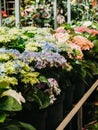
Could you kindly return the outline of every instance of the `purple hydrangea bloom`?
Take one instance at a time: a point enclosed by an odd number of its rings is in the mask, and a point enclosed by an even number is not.
[[[35,62],[35,64],[34,68],[43,69],[41,68],[50,67],[62,67],[62,68],[66,67],[67,63],[66,59],[64,57],[57,53],[51,52],[32,52],[28,51],[30,52],[23,52],[20,56],[19,58],[23,61],[29,64],[33,62]]]
[[[13,54],[17,56],[21,55],[20,54],[20,52],[18,50],[14,49],[6,49],[3,47],[4,48],[0,48],[0,53],[8,53]]]

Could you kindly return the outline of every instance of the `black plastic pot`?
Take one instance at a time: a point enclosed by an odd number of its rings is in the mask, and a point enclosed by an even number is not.
[[[64,93],[61,93],[58,97],[57,95],[57,100],[55,100],[54,104],[53,104],[45,109],[42,109],[40,110],[37,105],[33,104],[31,104],[30,109],[31,110],[27,109],[24,109],[20,112],[16,115],[18,115],[17,118],[18,120],[28,123],[32,125],[38,130],[55,130],[59,124],[60,124],[63,119],[63,105],[64,97]],[[29,108],[28,104],[27,107],[28,108]]]
[[[80,83],[75,85],[75,87],[73,99],[73,103],[74,105],[82,98],[85,93],[86,90],[85,89],[86,86],[85,85],[81,80]],[[78,130],[77,127],[78,129],[77,122],[77,114],[73,117],[72,122],[72,129],[71,130],[72,130],[75,129],[73,130]]]
[[[64,93],[65,93],[64,104],[63,102],[64,114],[64,118],[72,108],[74,97],[74,95],[75,85],[67,87]]]
[[[22,121],[23,122],[31,124],[33,126],[38,130],[46,130],[46,123],[47,109],[39,109],[39,107],[37,105],[33,104],[31,104],[30,109],[31,110],[27,109],[23,109],[22,111],[18,112],[15,118],[18,120]],[[29,108],[29,105],[26,106]]]
[[[46,130],[46,119],[47,113],[47,109],[44,109],[40,110],[35,110],[35,114],[34,111],[31,113],[30,114],[31,118],[32,116],[31,120],[31,124],[38,130]]]
[[[82,83],[80,85],[76,85],[75,87],[74,94],[74,98],[73,96],[74,100],[73,103],[76,104],[82,97],[85,93],[86,90],[85,89],[86,86]]]
[[[46,126],[46,130],[55,130],[61,122],[63,119],[63,105],[64,97],[64,93],[61,93],[61,95],[57,97],[57,99],[54,104],[48,107],[47,109],[47,113]]]
[[[67,87],[66,86],[65,92],[64,90],[65,96],[63,104],[63,117],[64,119],[71,110],[73,106],[74,96],[75,85]],[[71,122],[66,126],[65,130],[72,130],[72,122]]]

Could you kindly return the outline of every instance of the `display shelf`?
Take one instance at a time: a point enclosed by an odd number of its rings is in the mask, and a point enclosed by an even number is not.
[[[8,15],[12,15],[12,14],[15,9],[15,0],[1,0],[2,6],[2,10],[5,10],[6,11]]]
[[[15,1],[13,0],[6,0],[6,6],[7,14],[10,15],[12,14],[15,9]]]

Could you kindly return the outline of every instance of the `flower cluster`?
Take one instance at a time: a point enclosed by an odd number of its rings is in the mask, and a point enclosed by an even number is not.
[[[98,74],[98,69],[97,64],[98,64],[96,59],[98,59],[98,46],[97,48],[98,44],[98,30],[97,28],[98,24],[95,22],[87,21],[84,21],[77,23],[77,27],[76,24],[73,28],[76,34],[75,38],[74,36],[73,38],[73,42],[81,47],[82,50],[84,55],[84,58],[86,62],[86,64],[88,64],[92,72],[92,74],[93,76]],[[95,69],[92,69],[93,68]]]
[[[18,50],[12,49],[7,50],[4,48],[0,48],[0,61],[4,61],[2,62],[7,61],[12,59],[16,59],[20,54]]]
[[[87,32],[88,33],[92,35],[98,35],[98,30],[92,29],[89,28],[84,26],[80,26],[80,27],[75,28],[75,31],[81,33]]]
[[[19,58],[23,60],[25,63],[29,63],[29,64],[33,62],[37,62],[35,64],[35,68],[42,69],[42,68],[51,67],[60,67],[64,68],[68,67],[68,65],[66,59],[64,57],[57,53],[51,52],[32,52],[28,51],[30,52],[25,52],[21,54]]]
[[[54,93],[57,95],[59,95],[61,91],[58,84],[56,80],[52,78],[48,78],[48,80],[50,88],[45,91],[47,92],[48,91],[50,95],[49,99],[50,97],[50,103],[52,103],[53,105],[53,103],[56,99],[54,95]]]
[[[21,52],[24,50],[25,46],[25,41],[27,41],[31,36],[31,38],[34,37],[35,33],[35,29],[32,28],[32,32],[30,32],[29,27],[27,30],[23,28],[22,30],[20,29],[14,28],[10,28],[12,29],[4,27],[5,28],[1,29],[0,36],[0,46],[3,47],[3,46],[7,48],[10,48],[17,49]]]
[[[45,78],[45,84],[44,82],[44,78],[42,78],[40,72],[35,71],[34,68],[39,68],[39,69],[43,68],[43,65],[46,64],[44,67],[48,66],[49,63],[52,66],[53,59],[52,58],[58,58],[59,57],[62,63],[59,62],[58,59],[54,59],[56,60],[53,62],[57,62],[54,64],[57,68],[57,65],[63,66],[64,65],[66,64],[66,60],[61,56],[59,54],[55,55],[55,53],[54,53],[50,55],[46,53],[47,55],[46,59],[45,57],[45,53],[31,52],[25,52],[20,54],[17,50],[11,49],[8,50],[4,48],[1,48],[0,51],[0,59],[3,59],[1,60],[0,61],[0,69],[1,67],[0,74],[0,84],[6,84],[6,89],[8,89],[8,90],[3,92],[1,97],[8,96],[10,96],[9,95],[13,97],[21,104],[21,100],[23,102],[25,102],[25,100],[31,100],[32,97],[33,101],[36,101],[35,96],[35,94],[38,98],[39,101],[40,99],[40,97],[38,97],[39,92],[41,92],[42,95],[46,95],[47,93],[48,103],[46,106],[45,104],[40,106],[40,102],[39,104],[40,108],[42,108],[46,107],[52,103],[53,103],[56,95],[60,94],[60,90],[59,85],[58,85],[56,80],[54,78],[54,84],[52,84],[47,80]],[[28,90],[31,89],[32,93],[32,95],[28,97]],[[34,62],[36,61],[36,65],[34,65],[30,66],[31,61],[33,65],[33,61]],[[42,89],[41,86],[42,83],[46,85],[44,85],[44,91],[42,86]],[[20,91],[18,95],[18,90],[19,92],[20,90],[25,98],[25,99],[22,96]],[[49,59],[51,57],[50,62]],[[35,87],[38,86],[40,87]],[[22,86],[22,91],[21,89]],[[53,96],[54,98],[51,97]],[[39,57],[40,55],[41,57]],[[41,60],[42,57],[42,61]],[[29,61],[29,65],[28,63]],[[12,91],[12,95],[11,93]],[[32,96],[33,94],[33,98]],[[63,62],[63,65],[62,64]]]
[[[83,50],[89,50],[94,47],[94,44],[88,40],[88,39],[82,36],[78,35],[76,36],[74,36],[72,40],[73,43],[79,46],[81,46],[79,47]]]
[[[40,26],[50,26],[49,22],[52,20],[48,18],[51,18],[51,13],[53,8],[51,8],[53,7],[49,5],[51,4],[43,5],[45,4],[40,4],[36,3],[35,7],[34,5],[30,5],[26,6],[25,7],[22,11],[21,9],[21,20],[22,18],[21,22],[24,27],[25,24],[25,26],[29,25]]]
[[[71,83],[73,83],[72,76],[70,75],[74,74],[76,77],[77,73],[82,80],[86,75],[86,67],[84,63],[83,65],[82,58],[84,61],[84,55],[83,51],[90,51],[93,47],[94,46],[92,42],[91,42],[86,38],[80,34],[77,35],[77,34],[73,29],[74,33],[69,30],[65,29],[64,27],[60,27],[55,30],[48,28],[46,28],[26,27],[26,28],[19,29],[19,30],[15,28],[12,29],[6,28],[1,29],[1,36],[0,34],[1,40],[1,47],[4,46],[7,48],[12,48],[10,49],[0,48],[0,80],[1,84],[2,82],[7,84],[8,91],[7,92],[9,96],[11,90],[13,94],[15,90],[19,95],[15,94],[20,102],[18,103],[20,104],[22,97],[21,99],[21,94],[18,93],[21,92],[26,101],[32,102],[33,101],[37,103],[41,109],[47,107],[56,100],[57,96],[58,95],[59,95],[62,90],[63,82],[67,85],[67,81]],[[69,80],[65,81],[62,81],[62,77]],[[45,100],[44,103],[42,98],[42,96],[43,98],[44,96]],[[2,95],[6,95],[6,91],[5,93]],[[62,87],[59,87],[59,83],[60,85]],[[10,35],[10,37],[7,36]],[[2,39],[3,36],[3,41]],[[22,49],[21,51],[19,50]],[[78,68],[77,70],[75,69]]]
[[[65,42],[69,40],[70,36],[68,32],[63,28],[65,27],[61,27],[57,28],[55,35],[55,36],[59,43],[60,42]]]
[[[57,43],[57,45],[61,50],[62,51],[66,52],[69,58],[71,58],[82,59],[83,55],[81,48],[77,45],[73,44],[75,43],[73,42],[70,34],[69,31],[65,30],[64,27],[61,27],[57,28],[57,29],[55,34],[54,34],[57,40],[56,45]]]

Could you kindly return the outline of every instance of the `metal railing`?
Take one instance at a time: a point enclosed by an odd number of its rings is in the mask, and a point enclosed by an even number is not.
[[[75,115],[78,111],[78,123],[77,121],[78,127],[77,125],[78,129],[77,127],[78,130],[82,130],[82,107],[85,102],[97,87],[98,85],[98,80],[96,80],[96,81],[84,95],[74,107],[65,118],[56,129],[57,130],[64,130],[64,129],[71,120]]]

